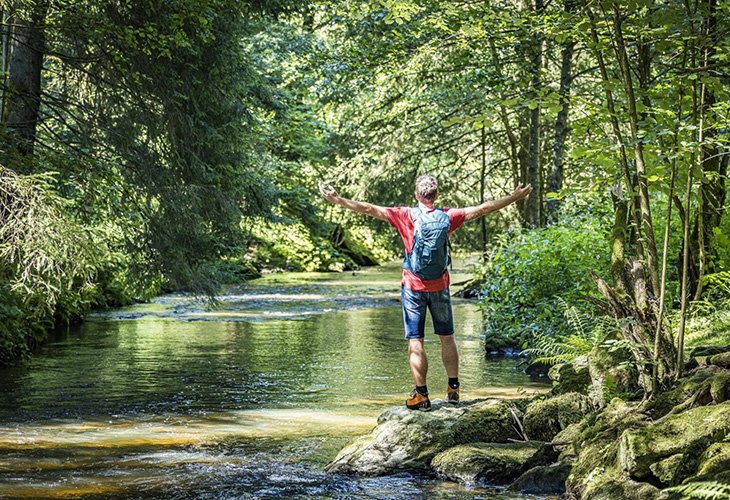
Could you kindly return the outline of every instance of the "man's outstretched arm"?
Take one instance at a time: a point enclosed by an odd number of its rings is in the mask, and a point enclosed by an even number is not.
[[[337,193],[335,189],[330,186],[320,186],[320,191],[324,198],[333,203],[337,204],[361,214],[368,215],[383,220],[388,220],[387,213],[385,207],[374,205],[369,203],[350,200],[340,197]]]
[[[480,217],[492,212],[497,211],[515,202],[528,196],[532,190],[531,185],[524,186],[520,185],[515,190],[513,194],[507,197],[501,199],[489,201],[477,206],[468,207],[464,208],[465,214],[465,221],[469,221]]]

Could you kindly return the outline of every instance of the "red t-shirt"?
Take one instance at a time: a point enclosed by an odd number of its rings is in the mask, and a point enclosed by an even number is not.
[[[412,207],[386,207],[388,222],[397,229],[401,236],[407,253],[411,251],[414,245],[415,217],[412,211]],[[412,291],[421,291],[432,292],[444,290],[450,285],[450,279],[448,269],[441,278],[433,280],[423,280],[408,270],[403,269],[403,275],[402,284]],[[449,217],[450,221],[449,238],[455,230],[461,226],[465,219],[465,211],[462,207],[458,209],[444,209],[444,211]]]

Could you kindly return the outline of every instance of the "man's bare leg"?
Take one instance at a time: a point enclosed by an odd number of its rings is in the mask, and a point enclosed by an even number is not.
[[[428,367],[428,363],[424,347],[424,338],[418,339],[409,339],[409,363],[416,386],[425,386]]]
[[[449,378],[458,378],[459,368],[458,370],[459,358],[458,351],[455,340],[454,335],[440,335],[442,355],[442,360]]]

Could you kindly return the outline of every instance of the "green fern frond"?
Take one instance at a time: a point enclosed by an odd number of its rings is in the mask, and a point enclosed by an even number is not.
[[[695,499],[730,500],[730,485],[721,483],[716,481],[699,481],[670,488],[667,490],[681,494],[681,499]]]
[[[532,357],[531,364],[539,363],[550,364],[569,362],[578,357],[587,353],[604,342],[607,337],[615,332],[617,328],[616,323],[611,318],[589,314],[581,311],[575,307],[570,305],[561,297],[557,297],[558,302],[563,310],[567,323],[571,330],[568,335],[558,336],[552,336],[541,333],[534,334],[532,340],[532,347],[522,351]]]

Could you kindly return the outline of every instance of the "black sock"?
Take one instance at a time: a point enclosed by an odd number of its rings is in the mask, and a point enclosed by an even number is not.
[[[428,395],[427,386],[425,385],[423,386],[416,386],[416,391],[423,396],[427,397]]]
[[[448,380],[448,384],[450,388],[455,389],[459,388],[459,386],[460,386],[458,377],[454,378],[449,377]]]

